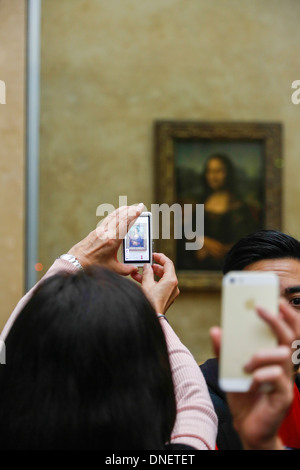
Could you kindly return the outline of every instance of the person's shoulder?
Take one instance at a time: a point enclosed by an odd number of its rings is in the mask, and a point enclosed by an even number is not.
[[[218,378],[218,373],[219,369],[218,362],[217,358],[210,358],[203,363],[199,366],[202,373],[206,382],[209,392],[215,408],[221,408],[225,407],[227,410],[226,400],[226,396],[222,389],[220,388]]]
[[[218,366],[218,362],[217,358],[209,358],[199,366],[205,379],[208,384],[214,388],[218,385],[218,371],[219,367]]]
[[[233,427],[231,413],[226,400],[226,395],[220,387],[218,381],[218,372],[219,370],[217,358],[210,358],[199,366],[202,372],[206,382],[213,405],[218,418],[218,426],[217,445],[219,450],[238,450],[242,448],[239,438]]]

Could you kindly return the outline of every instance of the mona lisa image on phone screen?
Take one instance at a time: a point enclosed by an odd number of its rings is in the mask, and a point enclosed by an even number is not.
[[[122,261],[126,264],[132,264],[136,266],[142,266],[147,263],[152,263],[152,216],[151,212],[143,212],[137,219],[124,238],[122,246]]]
[[[224,276],[222,283],[221,323],[222,331],[219,371],[219,385],[225,391],[247,392],[251,384],[251,374],[247,374],[243,369],[254,353],[263,348],[273,347],[277,341],[270,327],[258,315],[255,307],[263,307],[274,315],[278,315],[279,287],[279,280],[276,274],[270,272],[246,271],[230,272]]]

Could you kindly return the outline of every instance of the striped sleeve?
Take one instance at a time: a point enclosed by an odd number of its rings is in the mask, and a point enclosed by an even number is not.
[[[199,367],[191,353],[181,342],[167,321],[161,317],[159,319],[165,335],[168,347],[170,361],[173,377],[177,408],[177,415],[170,442],[173,444],[183,444],[191,446],[198,450],[214,450],[216,445],[217,425],[217,418],[208,390],[204,377]]]

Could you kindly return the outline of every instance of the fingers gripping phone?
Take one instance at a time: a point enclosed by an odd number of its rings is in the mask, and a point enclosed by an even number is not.
[[[123,263],[138,266],[142,266],[147,263],[152,263],[152,216],[151,212],[143,212],[137,219],[124,238],[122,245],[122,259]]]
[[[221,317],[222,335],[219,371],[219,385],[225,391],[245,392],[249,390],[252,380],[251,375],[244,372],[243,367],[257,351],[263,348],[273,347],[277,342],[276,338],[271,329],[258,315],[256,311],[257,306],[263,307],[276,316],[278,312],[279,288],[279,278],[274,273],[253,271],[243,271],[239,272],[230,272],[225,275],[222,282],[222,294]]]

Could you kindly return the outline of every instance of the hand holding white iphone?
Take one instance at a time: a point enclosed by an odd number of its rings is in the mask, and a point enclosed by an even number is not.
[[[255,308],[259,306],[265,308],[274,315],[278,314],[279,286],[278,277],[274,273],[254,271],[243,271],[239,272],[230,272],[224,276],[222,286],[222,316],[221,320],[222,336],[219,370],[219,385],[225,391],[247,392],[252,382],[251,375],[244,372],[243,367],[257,351],[261,349],[274,346],[277,342],[276,338],[270,328],[258,315]]]
[[[152,263],[152,216],[151,212],[143,212],[137,219],[124,238],[122,246],[122,262],[126,264],[131,264],[139,267],[147,263]]]

